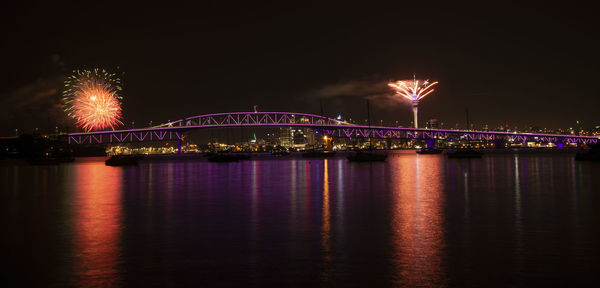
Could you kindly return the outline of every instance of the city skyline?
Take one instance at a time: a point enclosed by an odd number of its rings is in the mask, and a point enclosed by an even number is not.
[[[2,287],[439,287],[585,287],[596,281],[600,215],[600,113],[596,79],[600,78],[600,38],[596,26],[596,10],[586,4],[541,2],[389,1],[244,1],[146,2],[109,0],[66,3],[60,1],[8,2],[0,10],[2,41],[0,88],[0,209],[6,233],[1,246],[6,276],[1,278]]]
[[[2,12],[8,42],[20,44],[6,47],[5,65],[0,90],[2,135],[12,135],[15,129],[30,131],[35,127],[46,125],[45,131],[68,122],[57,110],[64,78],[74,69],[105,68],[123,75],[123,121],[125,127],[132,123],[160,123],[183,117],[213,112],[248,111],[256,104],[261,111],[288,111],[320,114],[322,106],[326,116],[334,117],[339,114],[355,119],[366,119],[365,99],[372,101],[372,119],[410,124],[412,113],[409,103],[392,100],[393,93],[385,84],[395,79],[409,79],[415,73],[421,77],[439,81],[434,97],[425,98],[419,106],[421,123],[433,118],[452,125],[465,122],[464,111],[468,106],[473,123],[485,123],[493,127],[507,123],[512,127],[540,126],[555,129],[572,127],[578,119],[587,129],[599,125],[594,108],[600,105],[593,83],[598,76],[598,59],[593,52],[597,41],[587,12],[577,8],[527,5],[514,6],[487,4],[426,7],[428,17],[412,16],[394,17],[397,5],[327,3],[294,7],[284,4],[189,7],[188,13],[175,8],[153,6],[121,5],[111,11],[114,21],[85,21],[103,15],[96,3],[75,6],[55,4],[32,12],[32,21],[23,22],[18,16],[25,6]],[[401,4],[403,9],[425,9],[417,4]],[[403,37],[392,37],[398,30]],[[410,24],[418,29],[404,29]]]

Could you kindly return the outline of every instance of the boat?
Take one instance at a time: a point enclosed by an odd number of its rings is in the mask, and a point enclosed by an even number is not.
[[[60,162],[58,158],[52,157],[33,157],[35,158],[30,158],[26,160],[28,164],[33,165],[58,165]]]
[[[312,151],[306,152],[302,154],[302,157],[307,158],[327,158],[332,157],[336,155],[336,152],[334,151],[328,151],[314,150]]]
[[[286,156],[290,155],[290,152],[284,150],[282,151],[275,151],[271,152],[271,155],[274,156],[279,157]]]
[[[251,158],[251,155],[245,154],[237,154],[239,155],[235,155],[237,156],[239,160],[247,160]]]
[[[452,152],[447,152],[446,154],[448,158],[481,158],[483,154],[482,152],[476,150],[471,147],[470,140],[468,140],[467,147],[463,148],[460,148]],[[468,130],[470,126],[468,109],[466,109],[466,118],[467,128]]]
[[[360,150],[357,151],[352,155],[347,156],[347,159],[352,162],[362,162],[385,161],[387,158],[387,153],[376,153],[372,152],[372,141],[370,136],[369,139],[369,152],[365,152]],[[367,101],[367,106],[368,124],[369,128],[371,127],[370,116],[370,107],[368,99]]]
[[[211,162],[236,162],[240,160],[236,155],[231,155],[219,154],[215,154],[217,155],[212,155],[207,157],[207,160]]]
[[[451,152],[447,152],[446,154],[448,158],[481,158],[483,154],[482,152],[475,150],[471,148],[466,148],[462,149],[458,149],[455,151]]]
[[[211,162],[237,162],[237,161],[250,159],[250,155],[238,154],[219,153],[217,154],[211,155],[207,157],[207,160]]]
[[[588,151],[584,151],[578,152],[575,155],[575,160],[578,160],[600,162],[600,144],[596,144],[591,146],[591,147]]]
[[[67,163],[74,162],[76,158],[71,155],[66,155],[58,157],[57,156],[58,161],[62,163]]]
[[[114,155],[105,161],[105,165],[108,166],[130,166],[137,165],[139,160],[142,157],[135,155]]]
[[[422,148],[424,149],[417,150],[416,153],[419,154],[440,154],[444,151],[440,149],[430,148]]]
[[[384,161],[386,160],[388,155],[386,154],[377,153],[369,152],[357,151],[355,154],[347,156],[347,159],[352,162],[365,162],[380,161]]]
[[[600,162],[600,153],[593,153],[588,151],[586,152],[577,152],[575,156],[575,160],[584,161],[589,161]]]

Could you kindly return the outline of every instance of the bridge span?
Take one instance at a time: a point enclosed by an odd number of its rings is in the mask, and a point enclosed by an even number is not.
[[[598,143],[599,136],[586,136],[551,134],[505,132],[437,129],[407,128],[356,125],[332,118],[311,114],[287,112],[229,112],[194,116],[151,127],[134,129],[72,133],[66,134],[68,144],[101,144],[137,142],[182,140],[185,133],[198,129],[236,127],[296,127],[309,128],[321,131],[326,135],[336,138],[350,138],[409,139],[422,139],[457,140],[462,139],[491,141],[532,142],[564,144],[569,143],[587,144]]]

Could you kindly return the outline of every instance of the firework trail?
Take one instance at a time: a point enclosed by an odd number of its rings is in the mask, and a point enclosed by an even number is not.
[[[114,129],[117,126],[122,125],[121,105],[120,101],[122,98],[119,94],[122,89],[120,79],[116,77],[114,73],[110,73],[105,70],[93,69],[95,70],[79,70],[73,71],[73,75],[67,78],[63,95],[64,108],[68,115],[76,120],[76,124],[83,129],[87,131],[104,129],[110,127]]]

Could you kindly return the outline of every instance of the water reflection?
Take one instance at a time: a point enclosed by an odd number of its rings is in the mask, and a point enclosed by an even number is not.
[[[328,165],[328,161],[326,158],[323,163],[323,179],[322,216],[321,239],[321,245],[323,252],[323,279],[326,283],[330,281],[331,263],[332,258],[331,253],[331,230],[330,217],[329,194],[329,180]]]
[[[444,284],[445,278],[442,262],[442,251],[444,247],[444,236],[442,204],[443,200],[442,195],[443,167],[441,157],[394,157],[390,162],[393,199],[392,224],[392,240],[394,251],[393,261],[396,272],[392,278],[396,285],[411,287],[422,286],[439,286]]]
[[[125,168],[106,167],[102,161],[92,162],[78,161],[56,167],[0,167],[0,191],[5,231],[11,231],[5,238],[3,255],[19,274],[36,275],[36,287],[59,286],[192,286],[294,286],[309,287],[332,286],[375,287],[399,286],[504,287],[533,287],[564,283],[575,287],[594,281],[600,235],[597,228],[600,222],[598,210],[600,167],[597,163],[576,162],[568,155],[488,155],[481,160],[450,159],[437,155],[416,155],[411,151],[390,156],[385,163],[350,163],[343,159],[324,159],[254,160],[235,163],[215,163],[204,161],[181,163],[158,162]]]
[[[514,185],[515,189],[514,202],[515,200],[514,207],[515,207],[514,212],[515,219],[514,223],[515,227],[515,258],[514,273],[516,273],[523,268],[523,258],[522,256],[524,252],[523,238],[523,234],[522,209],[522,203],[521,196],[522,198],[521,183],[521,169],[519,168],[519,164],[520,160],[518,154],[514,154]],[[526,165],[523,170],[526,171]],[[526,159],[523,159],[525,164]],[[526,179],[526,173],[525,176]]]
[[[312,200],[312,189],[311,174],[311,161],[304,161],[304,180],[305,190],[303,195],[301,196],[305,205],[305,216],[304,220],[305,230],[309,230],[311,227],[311,218],[312,206],[311,208]]]
[[[122,170],[118,168],[108,168],[101,162],[90,162],[76,166],[74,180],[72,188],[75,195],[73,206],[74,210],[75,229],[73,242],[74,246],[74,273],[77,286],[114,286],[120,282],[118,268],[121,250],[119,241],[121,232],[121,190],[122,181],[121,176]]]
[[[253,161],[252,164],[251,176],[252,174],[251,183],[251,204],[253,224],[254,226],[253,233],[256,233],[260,220],[258,213],[259,213],[260,202],[261,176],[261,172],[260,161]]]
[[[292,160],[290,164],[290,221],[290,230],[292,233],[291,237],[295,237],[295,231],[294,226],[296,225],[298,209],[297,206],[297,169],[297,165],[296,160]]]

